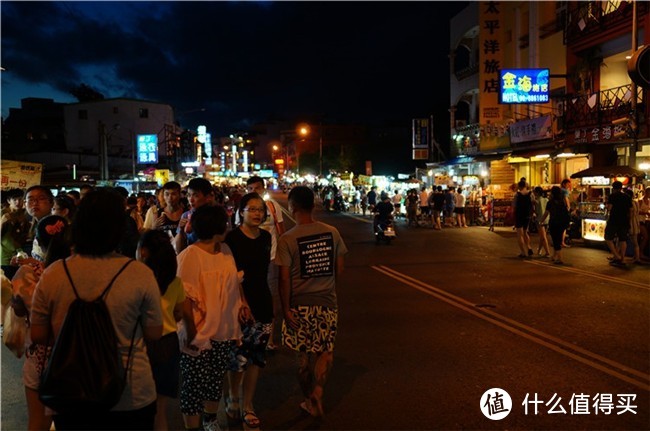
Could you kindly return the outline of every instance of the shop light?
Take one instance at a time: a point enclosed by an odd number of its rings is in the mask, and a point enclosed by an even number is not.
[[[482,177],[486,177],[488,176],[488,172],[484,170],[482,170],[480,174]]]
[[[556,158],[557,157],[573,157],[577,154],[570,152],[568,153],[563,153],[557,154]]]
[[[541,159],[545,159],[550,157],[550,155],[548,154],[542,154],[534,156],[534,158]]]
[[[640,170],[646,171],[650,170],[650,162],[642,162],[644,163],[640,163],[638,166]]]

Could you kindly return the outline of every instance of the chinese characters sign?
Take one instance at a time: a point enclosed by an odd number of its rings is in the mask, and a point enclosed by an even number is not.
[[[300,258],[300,266],[301,278],[305,279],[308,278],[330,276],[334,274],[334,242],[332,233],[328,233],[311,236],[298,238],[298,247]]]
[[[479,23],[480,27],[479,40],[480,47],[479,66],[480,115],[479,122],[484,123],[502,120],[502,108],[499,104],[499,72],[503,58],[503,52],[502,31],[503,19],[500,2],[489,1],[491,2],[479,2]]]
[[[416,160],[424,160],[428,159],[430,128],[429,119],[412,119],[412,137],[413,159]]]
[[[158,137],[154,134],[150,135],[137,135],[137,142],[138,164],[158,164]]]
[[[41,184],[42,164],[38,163],[31,163],[19,161],[4,160],[4,158],[1,163],[1,169],[2,173],[1,178],[1,186],[2,190],[7,190],[15,188],[25,189],[34,185]]]
[[[552,138],[552,119],[549,115],[545,116],[519,121],[509,126],[510,139],[513,144]]]
[[[501,69],[499,73],[500,90],[499,95],[499,102],[507,104],[524,104],[549,103],[549,69]]]

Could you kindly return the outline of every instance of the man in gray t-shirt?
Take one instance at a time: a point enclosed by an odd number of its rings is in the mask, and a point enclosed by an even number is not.
[[[296,221],[296,226],[280,237],[276,255],[276,264],[280,267],[279,284],[284,319],[283,330],[283,343],[288,347],[298,352],[299,380],[306,400],[300,404],[301,408],[313,416],[323,416],[322,400],[324,385],[333,362],[333,352],[338,318],[336,291],[336,278],[343,270],[344,264],[343,255],[347,253],[347,249],[337,229],[332,226],[313,220],[314,192],[307,187],[299,186],[292,189],[288,197],[289,209]]]

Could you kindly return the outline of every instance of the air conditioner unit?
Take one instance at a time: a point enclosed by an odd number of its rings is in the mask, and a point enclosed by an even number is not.
[[[465,120],[455,120],[455,127],[458,128],[463,127],[467,125],[467,121]]]

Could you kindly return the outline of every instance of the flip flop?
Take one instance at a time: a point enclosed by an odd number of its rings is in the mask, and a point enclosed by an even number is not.
[[[243,411],[242,414],[242,421],[247,427],[252,428],[259,428],[261,423],[258,417],[254,411]]]

